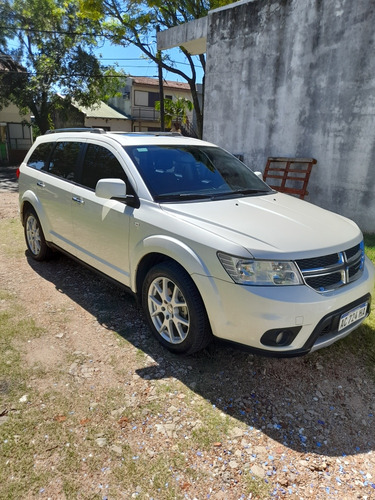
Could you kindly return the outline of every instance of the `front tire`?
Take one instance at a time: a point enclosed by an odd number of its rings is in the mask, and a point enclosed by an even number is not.
[[[207,346],[212,337],[208,319],[202,299],[194,283],[184,269],[175,262],[164,262],[154,266],[148,273],[144,282],[142,292],[142,303],[147,320],[153,333],[162,345],[172,352],[180,354],[191,354],[202,349]]]
[[[30,253],[32,258],[37,261],[42,261],[47,259],[50,254],[50,250],[46,243],[42,228],[39,220],[34,210],[29,207],[26,211],[24,218],[24,231],[27,247]]]

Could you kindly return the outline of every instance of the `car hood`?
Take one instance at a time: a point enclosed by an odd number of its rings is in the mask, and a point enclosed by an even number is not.
[[[201,202],[163,204],[162,209],[169,214],[197,227],[245,248],[256,258],[280,258],[293,259],[311,257],[325,253],[332,253],[349,248],[361,241],[362,235],[357,225],[350,220],[309,203],[281,193],[274,193],[269,195],[255,196],[232,199]]]

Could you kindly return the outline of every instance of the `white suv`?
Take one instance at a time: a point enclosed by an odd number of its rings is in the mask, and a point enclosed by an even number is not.
[[[285,356],[304,354],[328,345],[350,333],[368,316],[374,281],[374,268],[364,253],[363,237],[358,227],[349,220],[300,200],[274,191],[240,161],[215,145],[176,134],[136,134],[73,129],[66,129],[39,137],[20,166],[19,189],[20,212],[28,248],[33,259],[44,260],[54,248],[65,252],[130,289],[142,304],[152,332],[165,347],[176,353],[191,353],[205,347],[213,336],[250,347],[261,353]]]

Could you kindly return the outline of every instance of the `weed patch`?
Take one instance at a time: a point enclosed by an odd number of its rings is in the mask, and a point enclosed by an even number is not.
[[[8,219],[0,220],[0,242],[2,242],[0,246],[0,251],[7,257],[19,257],[25,253],[25,246],[21,222],[15,218],[13,219]]]

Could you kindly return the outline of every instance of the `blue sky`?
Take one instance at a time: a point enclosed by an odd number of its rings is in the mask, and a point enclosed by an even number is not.
[[[94,51],[97,55],[101,54],[101,60],[103,65],[114,65],[117,63],[118,68],[133,76],[144,76],[157,78],[158,72],[156,64],[151,61],[146,59],[142,52],[134,46],[126,47],[117,46],[105,43],[103,47],[98,48]],[[185,57],[178,48],[166,51],[179,69],[190,74],[189,67]],[[183,78],[173,73],[163,70],[163,75],[164,79],[185,82]],[[198,57],[194,57],[196,61],[197,83],[201,83],[203,74]]]

